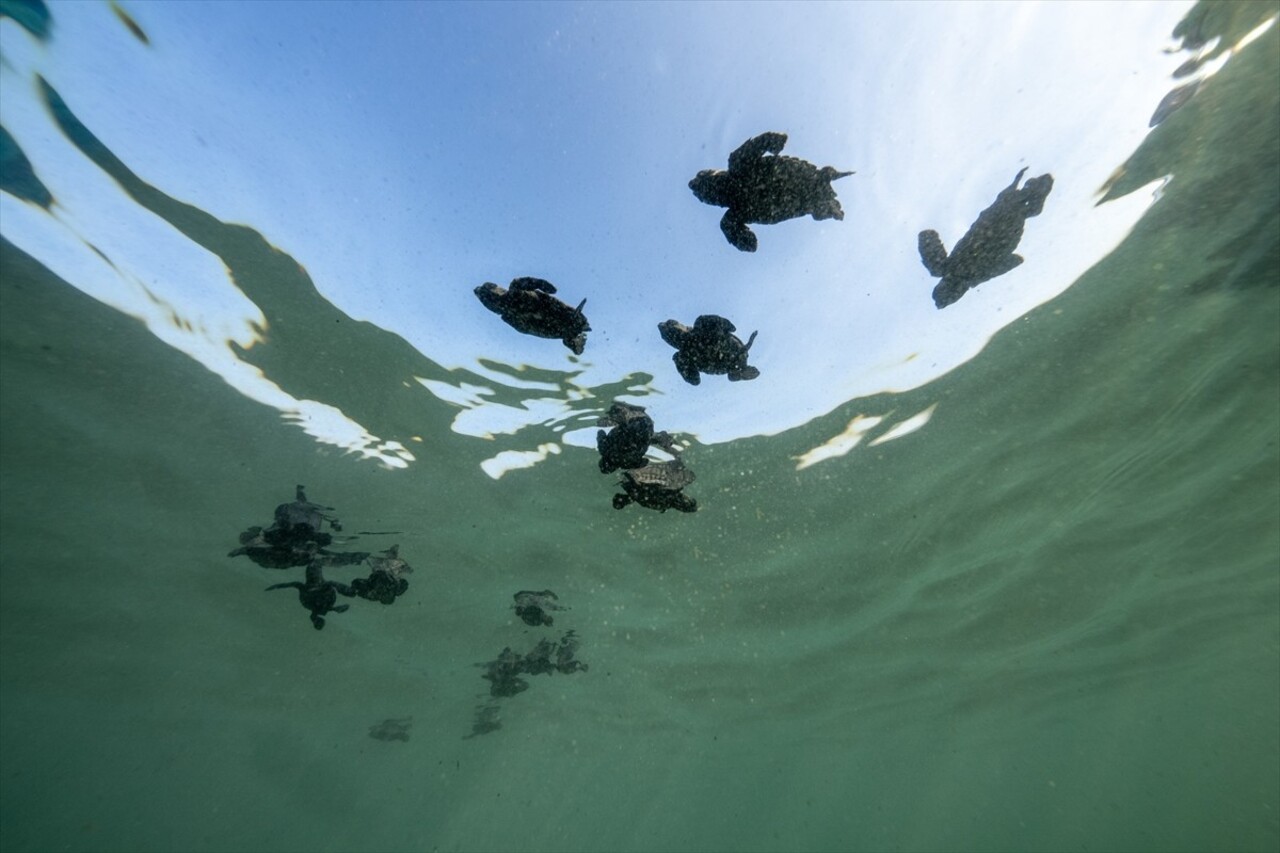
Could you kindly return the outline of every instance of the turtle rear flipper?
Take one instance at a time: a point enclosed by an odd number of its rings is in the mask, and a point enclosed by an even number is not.
[[[541,291],[550,294],[556,293],[556,287],[548,281],[539,278],[531,277],[519,277],[512,281],[509,289],[512,291]]]
[[[945,247],[937,232],[933,230],[921,231],[918,238],[918,247],[922,262],[930,274],[935,277],[944,277],[948,257]]]
[[[933,290],[932,296],[937,308],[942,309],[955,302],[970,288],[967,284],[948,278],[943,278]]]
[[[720,225],[722,231],[730,244],[741,251],[750,252],[755,252],[758,244],[757,238],[746,223],[736,217],[729,211],[722,217]]]
[[[700,376],[696,361],[691,355],[683,351],[677,351],[673,356],[673,360],[678,371],[685,381],[693,385],[700,385]]]
[[[727,377],[730,381],[751,380],[757,378],[761,374],[757,368],[750,366],[746,366],[739,370],[728,372]]]
[[[612,499],[612,504],[615,509],[620,510],[624,508],[634,500],[628,495],[624,493],[616,493]]]

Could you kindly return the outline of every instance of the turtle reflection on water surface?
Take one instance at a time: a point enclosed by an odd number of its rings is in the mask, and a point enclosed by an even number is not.
[[[327,581],[323,576],[323,568],[326,561],[325,557],[313,553],[313,558],[306,568],[305,582],[292,582],[275,584],[266,588],[269,591],[287,588],[296,588],[299,593],[299,600],[303,607],[309,611],[312,624],[317,631],[325,627],[325,614],[332,612],[344,612],[350,608],[348,604],[336,605],[338,593],[351,598],[355,594],[349,586],[333,581]]]
[[[545,625],[550,627],[554,622],[554,618],[547,612],[568,609],[557,603],[559,597],[551,590],[534,591],[522,590],[513,595],[515,602],[513,606],[518,616],[527,624],[533,626]]]
[[[678,459],[664,462],[653,462],[641,468],[622,471],[620,484],[625,492],[614,495],[612,502],[615,509],[622,509],[633,502],[660,512],[673,508],[683,512],[694,512],[697,508],[696,500],[680,491],[695,480],[695,474]]]
[[[655,432],[653,420],[646,414],[644,407],[615,401],[606,414],[597,421],[597,426],[613,426],[608,432],[600,429],[597,433],[597,447],[601,455],[599,465],[601,473],[609,473],[615,470],[643,467],[649,463],[646,454],[650,446],[658,446],[675,456],[679,451],[671,435],[666,432]]]
[[[336,554],[323,550],[334,541],[332,535],[321,529],[327,523],[333,531],[342,529],[337,517],[325,514],[333,509],[307,501],[303,485],[297,485],[295,501],[277,506],[274,513],[274,521],[267,529],[255,525],[240,534],[240,547],[228,552],[230,557],[244,555],[263,568],[280,569],[307,565],[317,553],[327,558],[330,565],[360,563],[367,557],[367,553]]]
[[[353,594],[362,598],[390,605],[409,588],[409,580],[403,576],[414,571],[408,563],[399,557],[398,545],[394,545],[377,555],[366,555],[371,572],[367,577],[354,579],[351,583]]]

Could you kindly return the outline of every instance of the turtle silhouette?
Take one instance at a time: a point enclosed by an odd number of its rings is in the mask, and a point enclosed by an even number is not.
[[[853,171],[841,172],[830,166],[819,168],[805,160],[780,154],[787,141],[787,134],[778,132],[766,132],[748,140],[729,155],[729,170],[702,169],[688,184],[700,202],[728,208],[719,225],[729,243],[742,251],[756,252],[757,239],[748,224],[772,224],[810,214],[815,220],[843,219],[843,211],[831,185],[831,181],[853,174]]]
[[[612,503],[615,509],[622,509],[633,502],[660,512],[673,508],[683,512],[694,512],[697,508],[696,500],[682,493],[682,488],[695,480],[694,473],[678,460],[652,462],[641,468],[622,471],[620,483],[624,491],[613,496]]]
[[[727,374],[730,381],[750,380],[759,377],[759,370],[747,364],[748,352],[756,337],[756,332],[752,333],[745,344],[734,334],[736,327],[727,319],[717,315],[710,314],[697,317],[692,328],[673,320],[666,320],[657,327],[664,341],[678,350],[672,356],[679,374],[690,384],[697,385],[701,382],[700,372],[712,374]]]
[[[351,598],[355,594],[351,587],[340,583],[326,580],[323,576],[323,570],[326,560],[324,556],[316,554],[306,568],[305,581],[275,584],[266,588],[267,591],[289,588],[297,588],[301,605],[310,612],[310,618],[315,630],[322,630],[325,625],[324,616],[330,612],[345,612],[350,606],[346,604],[336,605],[338,593]],[[314,543],[310,549],[315,550]]]
[[[968,231],[956,244],[949,256],[938,233],[933,230],[921,231],[918,237],[918,248],[923,264],[932,276],[942,278],[932,293],[936,307],[941,309],[957,301],[969,290],[991,279],[1007,273],[1023,263],[1024,259],[1014,251],[1023,236],[1025,220],[1041,213],[1046,198],[1053,186],[1053,175],[1047,174],[1028,180],[1021,189],[1018,185],[1026,171],[1025,167],[1017,173],[1012,183],[999,193],[994,203],[981,212]]]
[[[278,505],[274,512],[274,522],[268,527],[252,526],[239,535],[240,547],[228,552],[230,557],[245,555],[262,567],[276,569],[307,565],[317,553],[326,557],[330,565],[342,562],[355,563],[363,561],[368,555],[363,553],[335,554],[324,549],[334,541],[332,535],[321,530],[326,523],[336,532],[342,529],[337,518],[328,514],[334,508],[312,503],[306,497],[303,485],[297,485],[293,502]]]
[[[403,576],[414,571],[405,560],[399,557],[398,545],[394,545],[377,555],[365,555],[372,572],[366,577],[353,579],[350,585],[353,594],[367,600],[378,601],[387,605],[391,604],[408,589],[409,581]]]
[[[557,603],[559,597],[551,590],[534,591],[522,590],[513,595],[515,602],[513,606],[517,615],[527,624],[535,627],[542,625],[551,626],[554,622],[554,617],[550,616],[550,611],[565,610],[565,607]]]
[[[679,452],[672,437],[666,432],[655,432],[653,422],[643,407],[615,401],[606,414],[597,421],[598,426],[613,426],[608,432],[600,429],[597,433],[597,446],[600,453],[599,468],[602,473],[609,473],[615,470],[642,467],[649,463],[645,453],[651,445],[660,447],[674,455]]]
[[[499,314],[506,323],[523,333],[545,338],[559,339],[576,355],[582,355],[590,326],[582,310],[586,302],[585,298],[574,308],[555,297],[556,287],[546,280],[530,277],[521,277],[513,280],[507,290],[489,281],[475,288],[475,294],[488,309]]]

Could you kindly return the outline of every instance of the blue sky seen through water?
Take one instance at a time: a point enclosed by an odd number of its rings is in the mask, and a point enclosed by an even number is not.
[[[131,204],[54,131],[30,90],[29,71],[42,73],[114,152],[154,186],[225,219],[250,225],[305,266],[321,292],[349,314],[397,332],[440,364],[479,370],[476,358],[584,372],[579,385],[602,384],[637,370],[656,376],[647,404],[660,425],[713,441],[793,427],[857,395],[913,387],[971,357],[994,331],[1064,288],[1120,241],[1151,200],[1149,191],[1095,209],[1096,190],[1148,132],[1147,121],[1185,55],[1161,52],[1189,4],[638,4],[182,3],[127,6],[152,41],[145,48],[114,20],[106,4],[52,4],[54,39],[44,48],[6,21],[3,119],[60,202],[59,220],[5,196],[5,235],[77,285],[134,314],[156,314],[152,328],[273,405],[273,392],[230,359],[226,339],[248,340],[255,309],[229,283],[219,263]],[[835,184],[846,214],[844,222],[794,221],[756,228],[761,247],[753,256],[731,248],[718,230],[721,210],[698,203],[685,185],[700,168],[723,167],[732,148],[765,129],[789,133],[786,153],[858,173]],[[915,248],[917,231],[935,227],[950,247],[1022,166],[1057,179],[1043,214],[1026,225],[1023,266],[939,312]],[[570,303],[585,297],[593,329],[579,366],[560,343],[518,335],[477,303],[472,287],[521,275],[550,278]],[[680,381],[655,325],[668,317],[690,322],[700,313],[720,313],[760,336],[752,352],[761,379],[732,385],[716,376],[694,389]],[[459,428],[480,433],[556,416],[558,398],[528,412],[481,409],[460,420]],[[108,269],[72,235],[102,247],[117,265]],[[165,318],[170,312],[192,321],[194,334]]]

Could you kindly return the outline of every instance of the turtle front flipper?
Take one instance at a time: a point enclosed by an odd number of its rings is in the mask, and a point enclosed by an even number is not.
[[[556,293],[556,287],[548,281],[539,278],[531,277],[521,277],[513,280],[508,288],[512,291],[541,291],[550,294]]]
[[[624,508],[634,500],[628,495],[624,493],[616,493],[612,499],[612,504],[615,509],[620,510]]]
[[[918,248],[921,259],[925,267],[933,277],[944,277],[948,257],[946,249],[937,232],[933,230],[926,230],[919,233],[918,240]]]
[[[730,210],[721,219],[720,227],[728,242],[739,250],[747,252],[755,252],[757,248],[757,238],[745,222],[740,219]]]
[[[678,371],[685,381],[695,386],[700,384],[700,375],[696,360],[691,354],[684,351],[677,351],[673,356],[673,360]]]
[[[719,335],[735,332],[736,328],[730,320],[719,315],[709,314],[707,315],[700,315],[695,319],[694,330],[705,335],[715,334]]]
[[[1011,253],[993,264],[990,275],[987,280],[1001,276],[1011,271],[1021,265],[1024,261],[1023,257],[1015,253]]]
[[[729,157],[729,170],[733,171],[748,166],[750,162],[758,159],[768,153],[779,154],[784,148],[787,141],[787,134],[779,132],[765,132],[746,141],[731,153]]]

